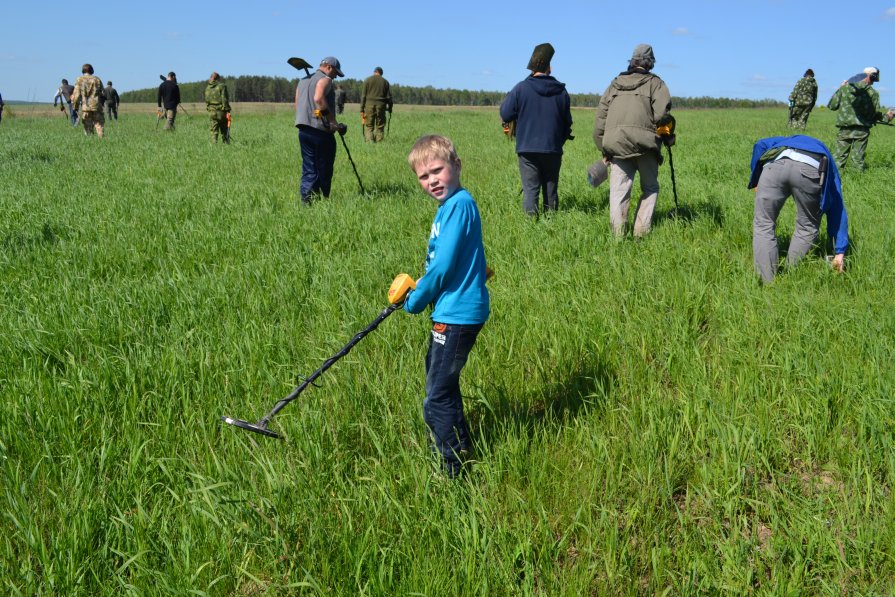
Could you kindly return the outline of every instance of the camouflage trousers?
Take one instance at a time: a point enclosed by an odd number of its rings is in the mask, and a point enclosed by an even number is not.
[[[364,138],[367,141],[379,142],[383,140],[386,121],[386,110],[385,105],[372,105],[365,108]]]
[[[227,123],[227,112],[217,110],[213,111],[209,111],[211,140],[216,143],[219,135],[223,135],[223,140],[225,143],[229,143],[229,139]]]
[[[90,135],[95,132],[99,138],[102,138],[104,134],[104,117],[102,112],[88,112],[82,110],[80,116],[86,135]]]
[[[792,128],[805,129],[810,113],[813,109],[813,105],[795,105],[792,109],[792,114],[788,124]]]
[[[845,166],[850,154],[857,169],[862,172],[865,168],[865,156],[869,138],[870,130],[864,127],[844,127],[839,129],[836,144],[833,155],[839,169],[842,170]]]

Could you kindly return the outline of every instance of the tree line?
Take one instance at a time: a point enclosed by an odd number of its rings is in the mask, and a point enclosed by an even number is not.
[[[506,95],[506,91],[475,91],[463,89],[441,89],[430,86],[418,87],[392,84],[391,89],[394,102],[400,104],[443,106],[498,106]],[[282,77],[256,76],[222,77],[228,88],[231,102],[293,102],[295,90],[299,78],[289,79]],[[756,100],[704,97],[674,97],[672,101],[675,108],[745,108],[778,107],[785,104],[772,99]],[[188,103],[200,103],[204,101],[204,92],[207,81],[179,83],[182,101]],[[122,102],[156,103],[157,87],[143,89],[123,92],[120,96]],[[348,103],[359,103],[364,81],[356,79],[339,79],[336,84],[346,91]],[[599,94],[570,93],[572,105],[576,107],[596,107],[601,99]]]

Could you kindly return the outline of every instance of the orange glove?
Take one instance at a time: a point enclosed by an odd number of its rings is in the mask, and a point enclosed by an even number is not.
[[[231,114],[232,113],[228,112],[226,114],[227,125],[229,129],[231,126],[232,119],[231,118]]]
[[[360,112],[361,117],[362,121],[362,124],[365,124],[365,112],[361,111],[363,112]]]

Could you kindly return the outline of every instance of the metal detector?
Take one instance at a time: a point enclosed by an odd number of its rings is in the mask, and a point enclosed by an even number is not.
[[[362,195],[367,195],[363,185],[354,162],[352,158],[349,150],[347,144],[344,139],[344,135],[340,131],[339,135],[342,141],[343,146],[345,150],[350,163],[351,163],[353,170],[359,184]]]
[[[672,151],[670,146],[666,146],[668,151],[669,164],[672,184],[673,193],[675,205],[675,217],[677,217],[680,208],[679,207],[678,198],[676,189],[676,185],[675,172],[673,162],[673,156]]]
[[[671,145],[674,143],[675,137],[676,121],[672,115],[666,114],[657,124],[657,134],[668,151],[668,155],[674,200],[675,204],[674,217],[676,218],[679,213],[679,206],[676,188],[676,182]]]
[[[226,416],[220,417],[225,423],[272,438],[282,439],[281,435],[269,428],[269,424],[273,417],[298,396],[330,367],[343,357],[348,354],[350,350],[368,334],[377,328],[379,324],[395,311],[402,307],[403,303],[391,304],[382,311],[368,326],[358,333],[338,352],[323,363],[321,367],[308,377],[287,396],[279,400],[268,413],[255,424],[244,420],[236,419]]]

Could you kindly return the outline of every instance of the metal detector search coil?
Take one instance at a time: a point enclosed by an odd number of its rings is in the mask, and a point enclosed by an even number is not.
[[[398,304],[391,304],[380,312],[378,316],[366,327],[355,335],[342,349],[323,363],[321,367],[308,377],[287,396],[279,400],[269,412],[261,419],[257,423],[253,423],[225,416],[220,417],[222,421],[233,426],[269,437],[282,439],[281,435],[269,429],[269,423],[275,415],[297,397],[330,367],[343,357],[348,354],[350,350],[368,334],[377,328],[379,324],[396,310],[401,308],[403,302]]]

